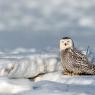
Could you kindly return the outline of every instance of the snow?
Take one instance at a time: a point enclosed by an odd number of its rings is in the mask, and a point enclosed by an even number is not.
[[[0,78],[0,93],[8,93],[6,94],[11,93],[16,93],[28,90],[32,89],[31,88],[32,82],[27,79],[9,79],[5,77],[1,77],[3,78]]]
[[[62,67],[60,63],[60,59],[57,54],[48,53],[42,54],[27,54],[27,51],[26,54],[15,54],[15,55],[8,53],[10,54],[6,54],[2,56],[4,57],[1,56],[0,61],[0,76],[8,76],[10,78],[32,78],[40,74],[52,72],[58,71],[60,70],[61,72],[62,68]]]
[[[17,95],[40,95],[38,94],[45,95],[94,95],[95,91],[95,76],[73,76],[75,77],[69,76],[65,76],[60,73],[52,73],[48,74],[44,76],[43,77],[43,78],[38,81],[33,81],[26,79],[14,79],[0,78],[1,85],[0,88],[0,93],[4,95],[6,95],[6,93],[10,95],[16,94]],[[49,77],[51,78],[46,78]]]
[[[62,67],[59,60],[58,61],[59,58],[55,56],[52,56],[50,53],[49,55],[47,54],[49,56],[46,56],[46,54],[44,56],[40,55],[32,55],[29,59],[29,57],[25,59],[26,58],[21,59],[17,61],[18,60],[14,61],[14,65],[12,60],[12,63],[10,59],[9,58],[10,62],[11,63],[8,63],[13,65],[13,68],[10,68],[10,72],[8,73],[8,77],[11,78],[24,78],[22,77],[27,78],[32,78],[40,74],[43,74],[57,71],[61,71],[62,70],[61,66]]]
[[[7,55],[8,58],[6,58],[6,56],[0,59],[0,95],[15,95],[40,95],[38,94],[45,95],[94,95],[95,93],[95,76],[87,75],[89,76],[69,76],[63,75],[62,70],[62,66],[61,66],[59,57],[57,54],[53,54],[48,53],[44,54],[32,54],[25,56],[24,55],[21,59],[21,55],[16,58],[16,57],[12,55],[12,58],[11,57]],[[82,53],[86,54],[91,61],[94,62],[95,56],[94,50],[93,50],[89,48]],[[12,59],[13,57],[16,59]]]

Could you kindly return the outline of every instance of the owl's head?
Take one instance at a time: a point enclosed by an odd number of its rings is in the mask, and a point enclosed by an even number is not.
[[[61,39],[60,42],[60,51],[63,50],[69,49],[69,48],[73,49],[74,45],[74,44],[71,38],[69,37],[65,37]]]

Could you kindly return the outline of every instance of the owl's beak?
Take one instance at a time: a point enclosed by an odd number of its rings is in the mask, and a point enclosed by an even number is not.
[[[64,43],[65,46],[67,46],[67,43]]]

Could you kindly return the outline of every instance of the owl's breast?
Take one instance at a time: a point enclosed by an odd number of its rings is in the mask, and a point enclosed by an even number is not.
[[[73,63],[74,64],[75,63],[73,59],[73,56],[68,52],[65,52],[61,53],[61,61],[64,69],[69,70],[67,71],[72,71],[74,67]]]

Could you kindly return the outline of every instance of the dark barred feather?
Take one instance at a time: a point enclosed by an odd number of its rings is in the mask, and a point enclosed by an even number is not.
[[[69,72],[73,72],[75,74],[95,74],[95,65],[90,63],[87,57],[85,57],[87,56],[81,53],[83,52],[76,50],[78,49],[73,48],[75,49],[69,49],[71,48],[64,50],[66,51],[61,51],[61,59],[64,70],[65,73],[65,71]]]

